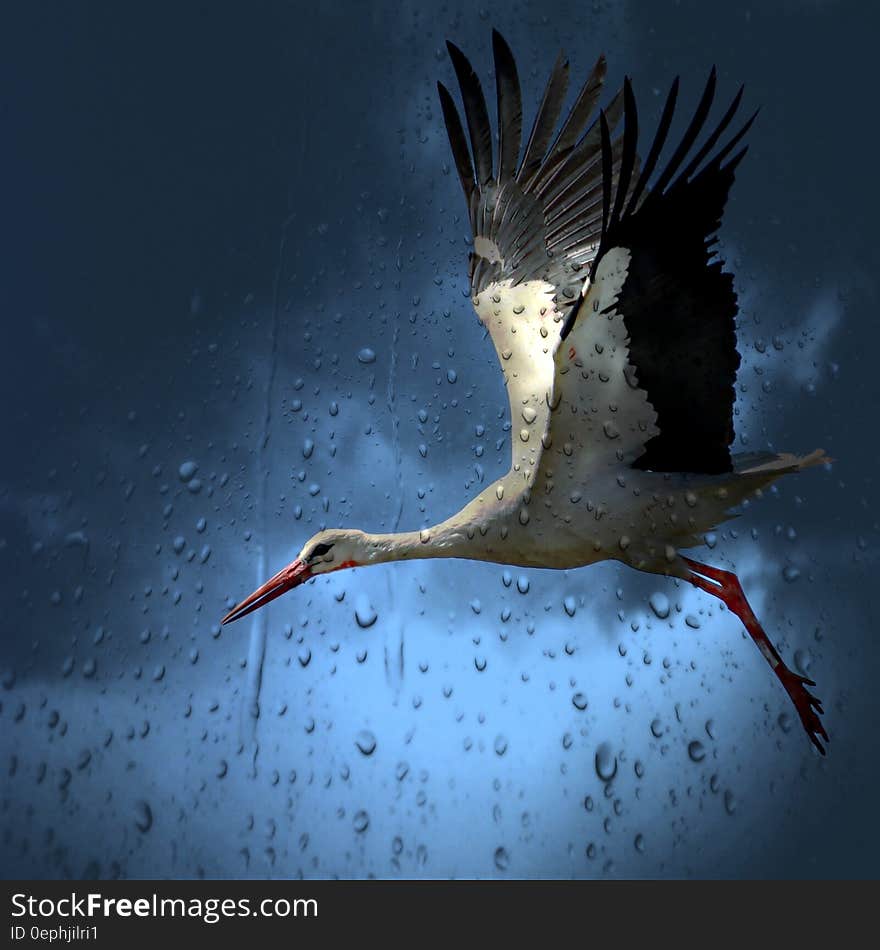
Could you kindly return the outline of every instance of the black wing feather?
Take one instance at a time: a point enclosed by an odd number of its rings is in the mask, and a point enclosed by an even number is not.
[[[599,122],[594,122],[569,157],[568,161],[536,183],[536,192],[543,201],[548,212],[552,212],[561,201],[568,203],[573,195],[582,194],[585,182],[593,182],[598,169],[597,162],[601,157],[601,139]],[[622,116],[622,90],[604,110],[609,130],[613,131]]]
[[[703,171],[707,171],[713,167],[720,167],[722,161],[733,149],[741,140],[749,130],[757,116],[759,110],[756,110],[739,131],[713,158]]]
[[[623,151],[620,169],[615,202],[611,217],[612,227],[619,221],[630,183],[636,159],[636,149],[638,130],[637,110],[630,81],[626,78],[624,84],[624,114],[625,126],[623,144]]]
[[[515,61],[508,44],[497,31],[493,30],[492,39],[496,73],[498,122],[499,132],[499,156],[498,181],[503,182],[514,177],[517,170],[522,133],[522,103],[520,86]]]
[[[723,133],[731,122],[739,107],[745,87],[741,86],[727,111],[714,130],[682,173],[682,178],[686,180],[692,176],[695,171],[715,146]],[[739,139],[735,138],[733,144]],[[740,137],[745,133],[741,132]]]
[[[527,186],[531,178],[540,168],[548,149],[563,105],[569,82],[569,63],[561,51],[550,76],[528,140],[521,167],[517,176],[518,181]]]
[[[604,55],[600,55],[586,82],[582,88],[549,153],[548,162],[551,166],[556,159],[566,156],[577,144],[586,129],[599,98],[607,70],[607,64]]]
[[[680,143],[666,167],[653,186],[654,192],[662,192],[677,170],[689,151],[699,134],[708,116],[714,97],[716,82],[716,71],[713,66],[694,115]]]
[[[476,186],[474,176],[474,171],[460,118],[452,96],[444,85],[438,81],[437,86],[454,160],[465,195],[469,203]]]
[[[628,273],[616,304],[629,334],[629,359],[639,383],[657,413],[658,434],[648,441],[633,467],[653,471],[717,473],[732,471],[730,448],[733,438],[734,379],[741,359],[736,347],[735,319],[738,311],[732,276],[724,271],[722,262],[713,258],[713,247],[735,171],[745,149],[724,163],[755,117],[699,169],[730,123],[741,101],[741,90],[711,134],[676,178],[707,120],[715,90],[715,74],[713,69],[691,122],[661,175],[639,203],[639,197],[658,158],[672,120],[676,91],[674,83],[643,172],[621,217],[615,214],[625,201],[619,182],[613,210],[607,217],[594,269],[611,247],[625,247],[631,252]],[[603,136],[603,162],[607,168],[611,153],[611,142]],[[625,114],[625,140],[633,117],[634,104]]]
[[[487,106],[480,82],[471,65],[462,52],[451,42],[446,43],[459,83],[465,107],[465,113],[474,159],[474,164],[478,185],[485,185],[492,179],[493,167],[491,128]]]
[[[679,78],[676,77],[671,86],[657,130],[648,155],[627,207],[627,213],[633,212],[653,172],[667,137],[673,118],[679,87]]]

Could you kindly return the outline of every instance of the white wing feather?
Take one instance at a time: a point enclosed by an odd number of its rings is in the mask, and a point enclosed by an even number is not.
[[[626,279],[631,254],[626,248],[611,248],[603,257],[592,284],[588,288],[571,332],[555,351],[554,409],[549,430],[557,463],[564,460],[565,477],[581,485],[604,469],[619,470],[632,464],[643,452],[645,443],[659,432],[656,425],[657,415],[644,390],[639,388],[634,369],[629,361],[628,336],[623,319],[616,306],[619,293]]]
[[[547,437],[555,375],[554,352],[559,336],[561,323],[553,301],[555,289],[551,284],[537,280],[514,285],[508,280],[491,284],[473,302],[479,319],[487,329],[494,345],[504,377],[510,403],[512,456],[511,473],[525,488],[533,482]]]

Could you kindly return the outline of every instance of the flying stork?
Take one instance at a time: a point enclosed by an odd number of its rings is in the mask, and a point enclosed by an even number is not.
[[[664,163],[660,161],[674,114],[680,81],[674,80],[644,162],[637,157],[638,119],[630,80],[591,123],[606,73],[606,59],[600,57],[559,128],[570,65],[561,53],[553,68],[524,149],[521,90],[514,58],[505,40],[493,30],[498,126],[496,150],[486,101],[475,71],[456,45],[447,44],[461,92],[467,133],[449,89],[437,83],[454,163],[464,191],[473,238],[469,267],[471,301],[497,352],[510,402],[512,457],[510,470],[448,519],[431,528],[394,534],[372,534],[350,529],[321,530],[304,545],[298,557],[228,613],[222,623],[233,622],[313,577],[348,568],[416,558],[460,558],[539,568],[570,569],[612,559],[636,569],[684,581],[721,600],[739,618],[792,701],[810,740],[823,755],[822,703],[806,689],[816,684],[787,667],[753,612],[734,573],[698,562],[680,552],[705,544],[704,534],[732,517],[731,509],[785,474],[830,461],[821,449],[804,456],[769,453],[731,454],[735,374],[740,363],[735,331],[737,301],[732,278],[713,251],[725,202],[746,147],[740,144],[755,115],[720,145],[740,105],[743,88],[697,148],[716,93],[714,68],[683,136]],[[622,117],[623,134],[611,138]]]

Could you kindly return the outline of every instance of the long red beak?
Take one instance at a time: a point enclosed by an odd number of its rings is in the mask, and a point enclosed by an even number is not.
[[[290,590],[309,580],[312,575],[309,566],[302,561],[296,560],[284,568],[235,607],[222,619],[221,624],[230,623],[261,607]]]

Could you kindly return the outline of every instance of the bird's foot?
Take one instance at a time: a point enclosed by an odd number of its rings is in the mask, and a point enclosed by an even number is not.
[[[814,681],[795,673],[781,662],[775,669],[776,674],[792,701],[797,711],[802,724],[809,738],[821,754],[825,756],[825,749],[819,737],[829,742],[828,735],[819,717],[823,714],[822,702],[810,693],[806,687],[816,685]]]

